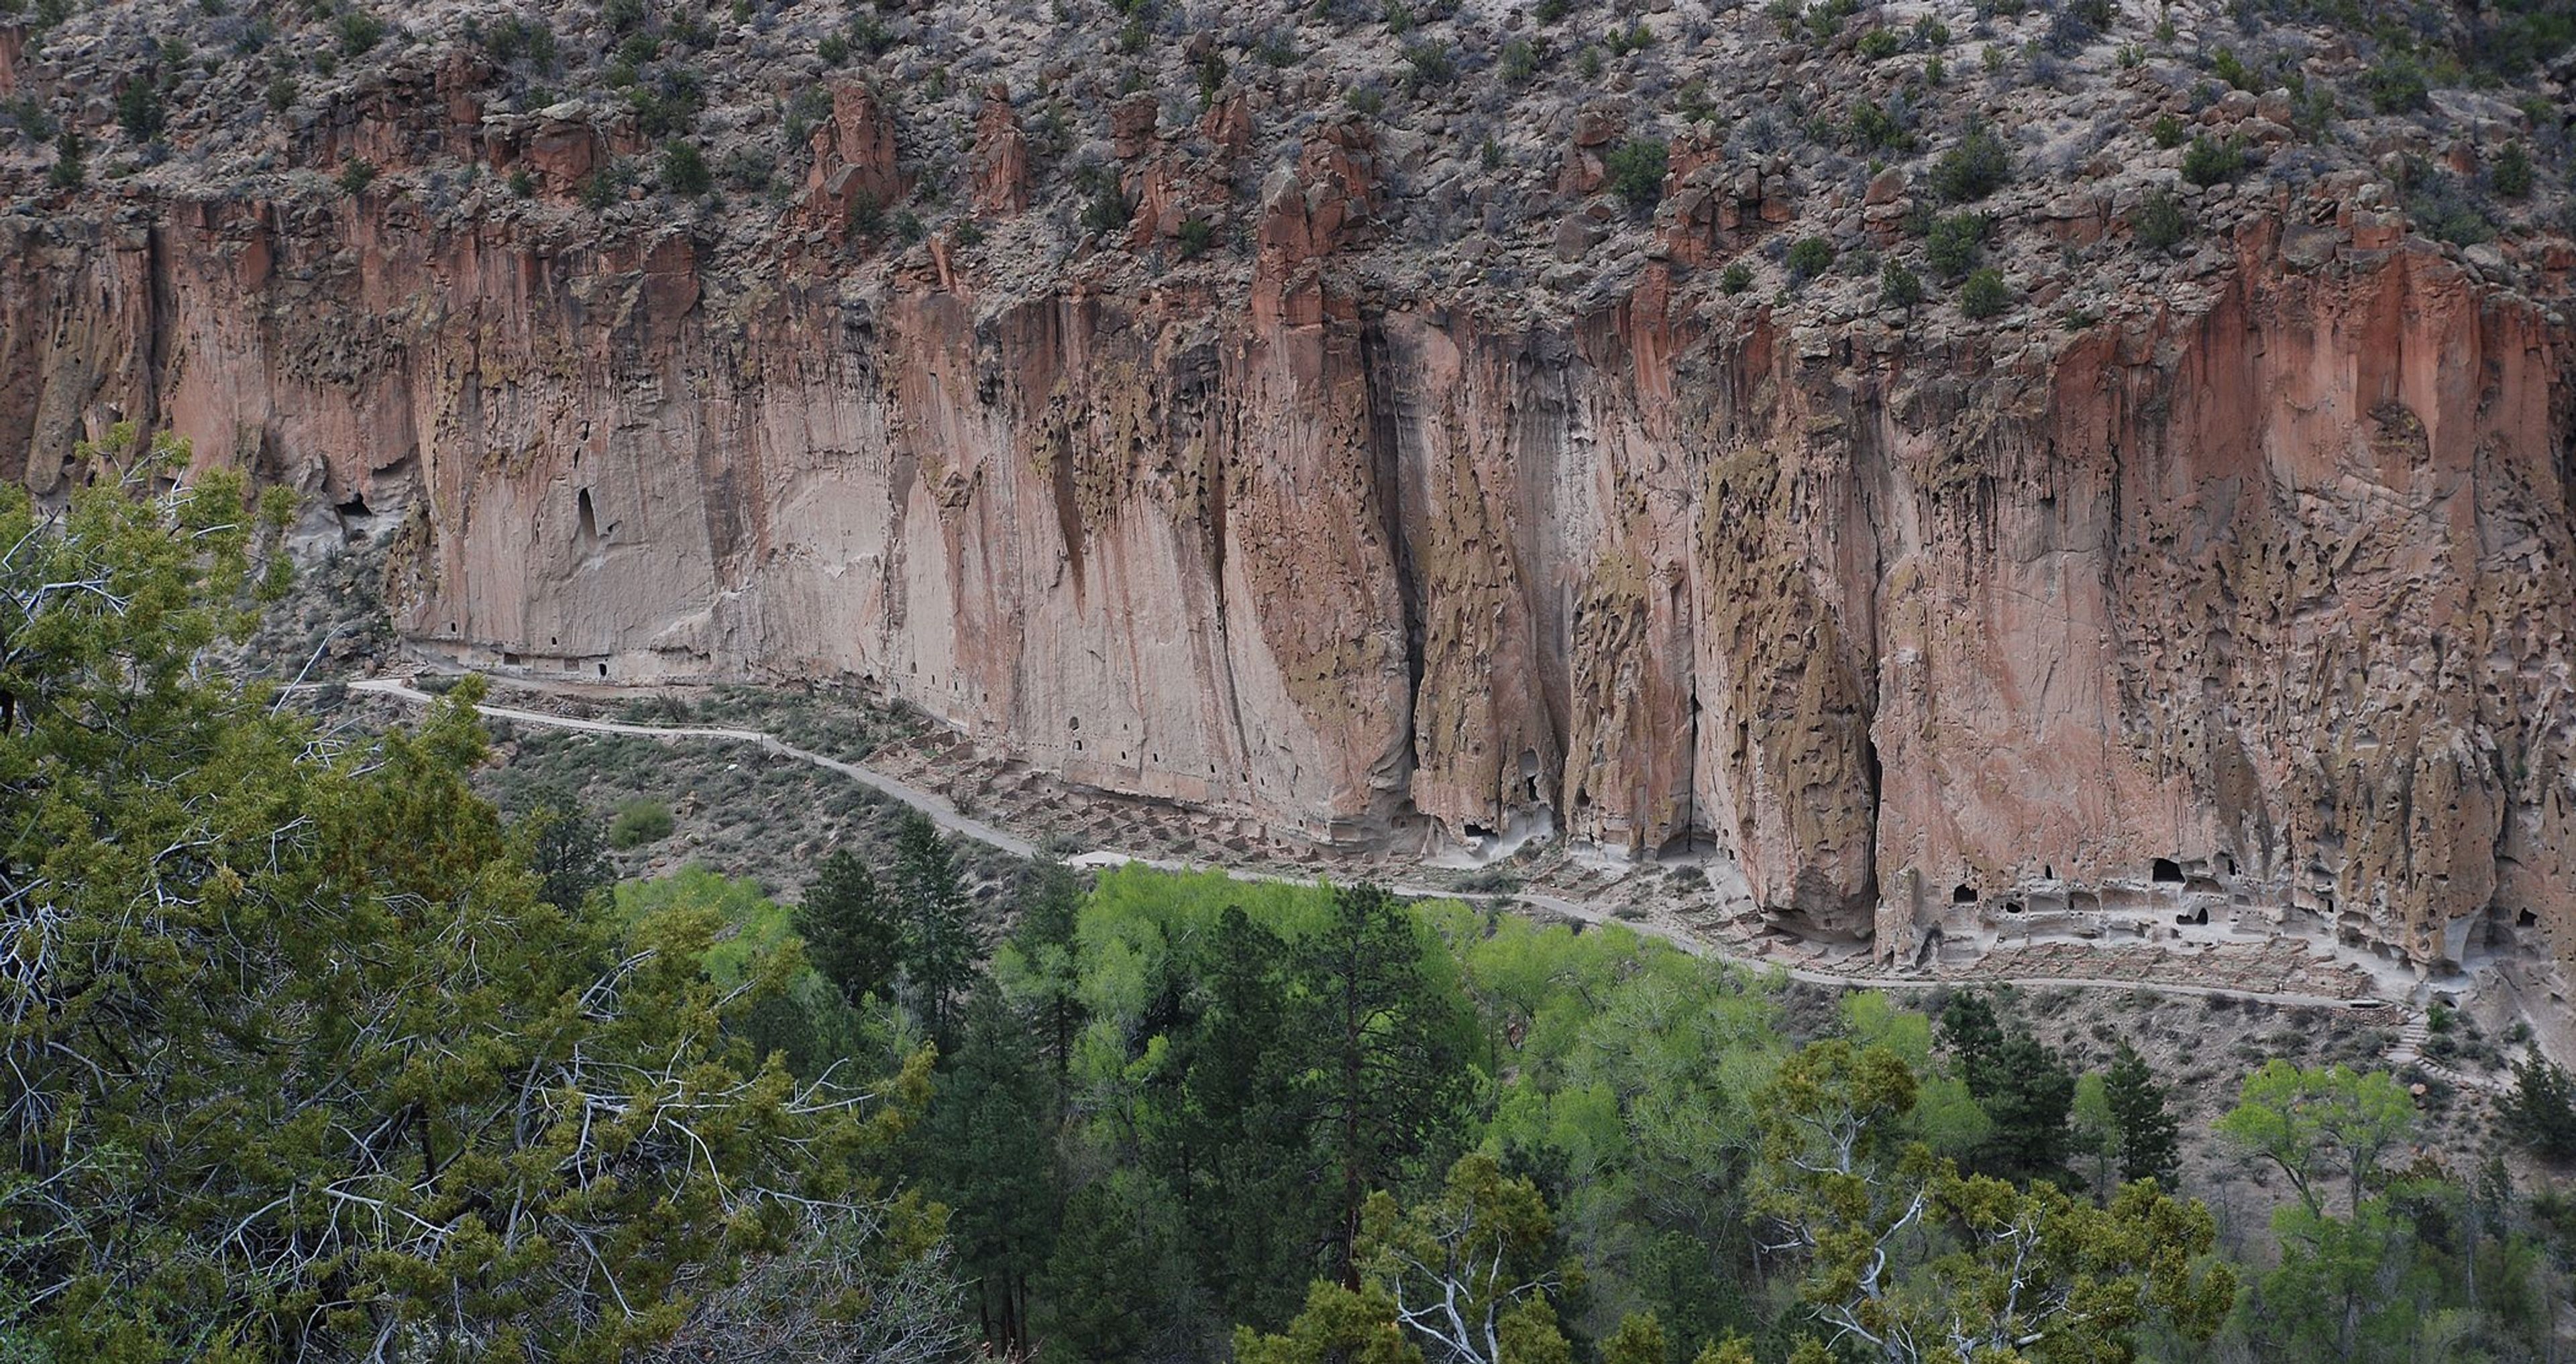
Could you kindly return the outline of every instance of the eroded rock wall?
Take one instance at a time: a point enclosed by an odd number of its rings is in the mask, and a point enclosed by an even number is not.
[[[114,217],[20,214],[0,221],[0,473],[57,493],[73,440],[122,415],[161,425],[396,533],[400,626],[422,646],[474,662],[616,680],[861,677],[1084,783],[1250,813],[1323,839],[1415,841],[1549,819],[1566,833],[1645,853],[1689,842],[1733,855],[1765,909],[1812,929],[1906,943],[1967,901],[2132,894],[2158,859],[2253,906],[2290,905],[2424,963],[2459,959],[2516,927],[2576,928],[2570,847],[2571,332],[2541,307],[2408,244],[2283,253],[2274,227],[2238,231],[2224,282],[2206,302],[2066,332],[2018,328],[1907,347],[1865,318],[1835,327],[1710,303],[1681,261],[1651,263],[1606,306],[1547,325],[1375,289],[1340,266],[1371,234],[1371,147],[1349,126],[1328,127],[1263,193],[1251,261],[1164,281],[1074,268],[1040,280],[848,265],[820,251],[873,182],[869,112],[847,100],[823,130],[801,240],[768,264],[709,261],[684,231],[601,244],[523,220],[441,232],[401,200],[137,199]],[[989,204],[1010,211],[1016,133],[998,113],[986,129]]]

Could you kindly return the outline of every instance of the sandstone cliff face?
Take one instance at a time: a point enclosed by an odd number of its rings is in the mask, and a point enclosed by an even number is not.
[[[857,676],[1083,783],[1251,814],[1320,839],[1414,845],[1542,824],[1619,850],[1720,852],[1776,917],[1899,952],[1987,917],[2217,895],[2242,917],[2301,915],[2421,964],[2462,961],[2534,927],[2576,932],[2570,623],[2576,623],[2576,335],[2561,316],[2329,197],[2244,213],[2202,284],[2106,321],[1909,338],[1873,315],[1825,317],[1714,293],[1704,271],[1794,214],[1778,166],[1685,146],[1651,254],[1594,303],[1557,318],[1385,281],[1359,264],[1383,240],[1384,150],[1357,120],[1325,120],[1244,209],[1244,259],[1186,273],[1137,273],[1108,252],[1014,273],[941,236],[925,252],[868,257],[869,214],[906,192],[895,137],[872,96],[839,90],[781,236],[748,261],[678,226],[594,238],[577,219],[501,213],[460,231],[405,198],[155,194],[56,203],[0,220],[0,473],[55,494],[73,440],[121,416],[163,425],[396,537],[398,624],[420,647],[475,664],[613,680]],[[1113,148],[1139,251],[1218,214],[1251,126],[1239,98],[1173,135],[1121,105]],[[997,224],[1028,209],[1028,138],[1004,91],[987,91],[971,131],[972,200]],[[471,132],[565,191],[624,134],[486,121]],[[1599,184],[1590,127],[1577,128],[1564,174]],[[418,149],[411,140],[350,128],[390,166]],[[1890,188],[1848,212],[1888,232]]]

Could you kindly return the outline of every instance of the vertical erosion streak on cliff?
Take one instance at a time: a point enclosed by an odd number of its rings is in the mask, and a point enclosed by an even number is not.
[[[166,221],[157,217],[143,235],[146,257],[145,319],[143,339],[147,360],[138,379],[142,388],[136,416],[147,426],[158,427],[162,421],[161,404],[164,376],[170,373],[169,335],[174,311],[170,262],[171,254],[165,241]]]
[[[1888,562],[1903,550],[1888,546],[1889,509],[1901,505],[1893,486],[1898,476],[1892,451],[1887,447],[1883,390],[1874,383],[1850,399],[1853,409],[1846,420],[1852,435],[1848,447],[1853,479],[1853,507],[1862,517],[1867,560],[1850,565],[1845,578],[1859,594],[1855,605],[1868,629],[1848,631],[1858,648],[1864,641],[1869,655],[1859,661],[1863,674],[1858,686],[1860,767],[1863,803],[1861,832],[1866,850],[1854,904],[1863,907],[1875,905],[1888,878],[1884,875],[1878,841],[1884,795],[1884,773],[1876,732],[1886,646],[1881,598]]]
[[[1408,783],[1410,772],[1421,765],[1420,723],[1425,662],[1424,613],[1411,542],[1405,530],[1405,484],[1400,449],[1400,418],[1410,418],[1402,380],[1384,328],[1372,319],[1361,321],[1359,356],[1366,387],[1365,439],[1378,499],[1379,531],[1386,541],[1400,607],[1407,695],[1410,699],[1403,752],[1406,771],[1390,774],[1398,783]]]

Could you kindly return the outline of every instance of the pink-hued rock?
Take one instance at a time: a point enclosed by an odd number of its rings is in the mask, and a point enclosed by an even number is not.
[[[1758,294],[1720,301],[1690,280],[1797,204],[1786,169],[1704,160],[1678,179],[1659,227],[1671,249],[1600,302],[1552,321],[1427,298],[1392,307],[1346,262],[1380,236],[1380,142],[1360,120],[1330,120],[1263,188],[1236,274],[1096,269],[993,280],[949,250],[824,269],[783,240],[776,261],[723,261],[673,223],[605,238],[534,212],[447,228],[405,198],[132,197],[133,210],[0,217],[0,475],[59,497],[72,442],[123,416],[176,430],[198,453],[399,525],[387,590],[415,646],[471,663],[605,679],[860,678],[1077,783],[1168,798],[1351,842],[1551,820],[1568,834],[1646,853],[1687,840],[1728,849],[1772,918],[1893,943],[1941,921],[1957,895],[2148,896],[2153,864],[2429,963],[2460,959],[2491,920],[2576,931],[2573,705],[2575,336],[2565,321],[2354,212],[2351,249],[2252,222],[2214,247],[2205,290],[2082,328],[1919,330],[1777,319]],[[854,83],[818,135],[798,232],[846,228],[855,194],[900,192],[891,128]],[[560,180],[585,146],[566,125],[527,132],[526,159]],[[1176,213],[1202,191],[1160,152],[1140,163]],[[1006,144],[991,101],[978,146]],[[1000,209],[1017,177],[978,178]],[[2058,220],[2098,225],[2098,198]]]

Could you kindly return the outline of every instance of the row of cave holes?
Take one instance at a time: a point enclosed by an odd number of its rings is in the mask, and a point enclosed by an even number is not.
[[[1078,716],[1068,716],[1068,730],[1079,732],[1081,723]],[[1085,750],[1085,741],[1076,737],[1072,742],[1075,751],[1080,752]],[[1160,765],[1160,756],[1158,752],[1149,752],[1148,759],[1149,764]],[[1219,770],[1217,765],[1211,761],[1209,765],[1209,772],[1211,776],[1217,775]],[[1127,751],[1121,751],[1117,757],[1120,762],[1128,761],[1130,756]]]
[[[2151,883],[2181,885],[2186,878],[2177,860],[2156,857],[2151,863]],[[1972,904],[1978,900],[1980,894],[1972,884],[1962,883],[1954,888],[1952,899],[1953,904]],[[2043,867],[2043,880],[2055,881],[2053,865]],[[2233,860],[2222,856],[2223,869],[2230,875],[2234,873]]]

